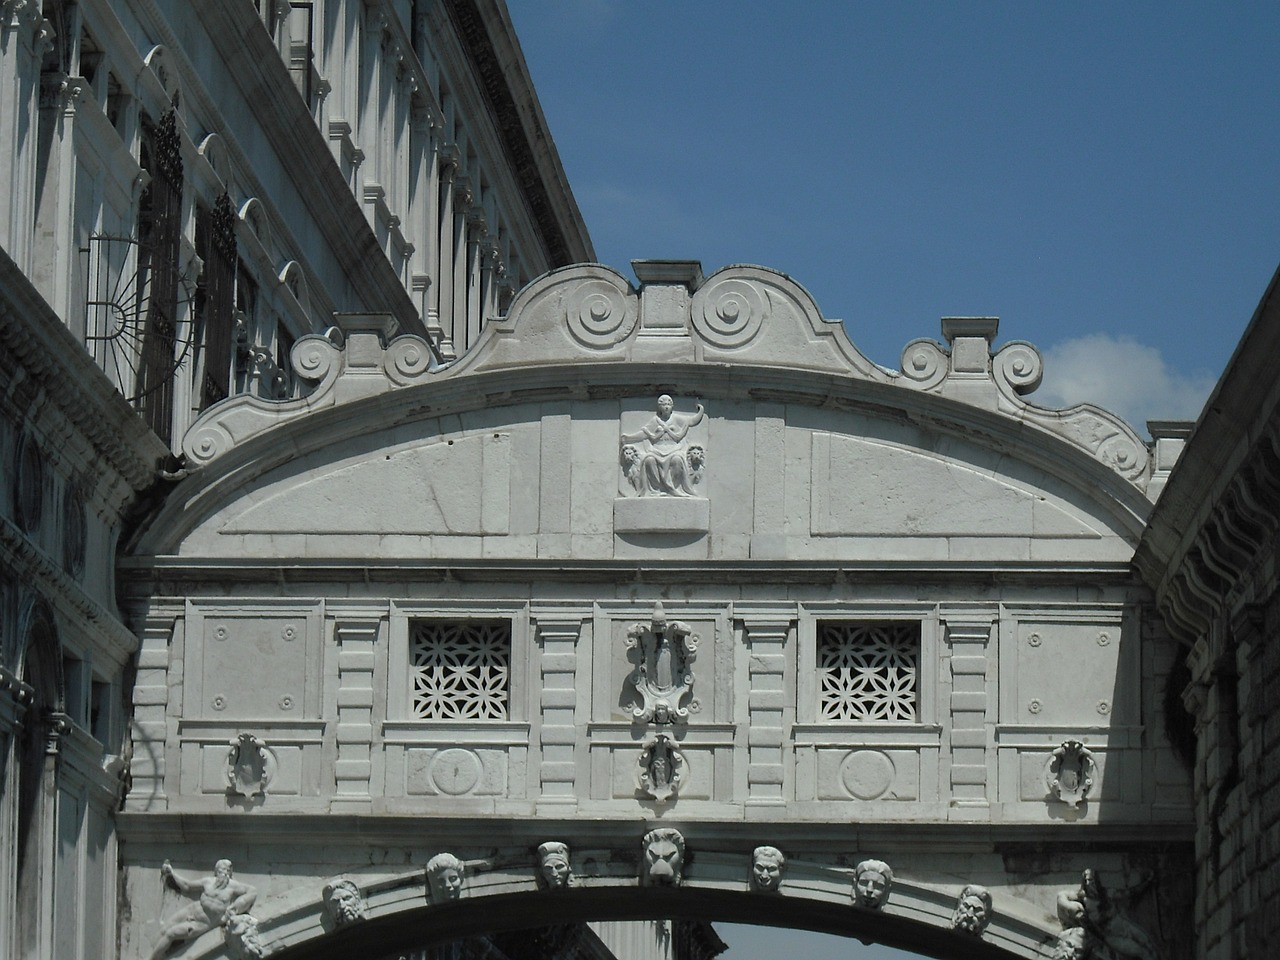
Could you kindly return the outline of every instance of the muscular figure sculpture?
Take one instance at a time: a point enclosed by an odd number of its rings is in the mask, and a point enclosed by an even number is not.
[[[216,927],[226,926],[233,917],[248,912],[256,897],[256,889],[233,879],[232,862],[223,858],[215,863],[213,876],[192,880],[176,874],[167,860],[162,864],[161,873],[164,881],[186,896],[198,898],[197,902],[188,905],[166,922],[160,938],[151,954],[151,960],[160,960],[174,944],[193,939]]]

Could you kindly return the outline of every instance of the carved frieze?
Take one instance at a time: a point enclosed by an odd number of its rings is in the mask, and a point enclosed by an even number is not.
[[[255,888],[234,879],[232,862],[224,858],[215,864],[213,875],[196,879],[188,879],[175,872],[168,859],[161,865],[162,882],[194,900],[163,922],[161,936],[152,949],[151,960],[161,960],[175,944],[186,942],[218,927],[224,928],[229,946],[236,957],[259,957],[267,955],[257,934],[257,921],[250,917],[242,922],[237,919],[248,913],[258,895]],[[260,949],[264,952],[245,952]]]
[[[1058,892],[1057,913],[1063,929],[1053,952],[1053,960],[1159,960],[1160,955],[1152,938],[1118,910],[1114,898],[1108,895],[1095,869],[1084,869],[1078,889]]]
[[[650,623],[634,623],[628,630],[626,643],[634,668],[628,679],[641,701],[633,708],[633,717],[636,721],[668,724],[687,719],[694,680],[692,664],[696,656],[698,637],[687,623],[676,620],[668,621],[660,600],[655,605]]]
[[[671,738],[664,734],[659,734],[641,752],[638,764],[637,787],[660,804],[674,799],[684,782],[686,763],[683,755]]]

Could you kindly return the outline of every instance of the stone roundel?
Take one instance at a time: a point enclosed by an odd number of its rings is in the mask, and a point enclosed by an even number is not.
[[[844,786],[853,797],[866,801],[878,799],[888,791],[892,783],[896,772],[892,761],[885,753],[874,750],[858,750],[849,754],[842,763],[840,772],[841,780]]]
[[[693,305],[692,321],[695,328],[710,345],[725,348],[741,347],[757,336],[767,311],[767,301],[763,291],[756,286],[742,279],[728,278],[708,285],[699,290]]]
[[[593,349],[604,349],[614,346],[630,335],[637,321],[636,299],[615,284],[604,278],[593,278],[582,281],[566,296],[565,307],[567,326],[574,339],[584,346]]]
[[[436,754],[430,766],[429,775],[432,784],[442,793],[453,796],[460,796],[471,792],[479,783],[482,772],[482,764],[479,758],[474,752],[459,748],[448,748]]]

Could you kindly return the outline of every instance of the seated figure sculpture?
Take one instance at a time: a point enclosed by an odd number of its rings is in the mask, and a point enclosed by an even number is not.
[[[688,442],[689,429],[705,419],[705,408],[699,403],[693,415],[674,413],[674,402],[670,395],[664,394],[658,398],[657,412],[640,431],[622,434],[624,473],[640,497],[695,497],[693,486],[699,480],[704,457],[704,449]]]

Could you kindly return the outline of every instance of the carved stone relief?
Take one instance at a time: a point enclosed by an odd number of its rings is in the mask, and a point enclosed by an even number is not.
[[[349,878],[340,878],[327,884],[323,889],[322,898],[326,917],[333,927],[337,928],[367,919],[367,907],[357,884]]]
[[[248,912],[256,899],[257,889],[234,879],[231,860],[221,859],[214,865],[214,875],[197,879],[187,879],[174,872],[168,859],[162,864],[161,873],[164,884],[195,900],[163,922],[161,935],[151,954],[151,960],[161,960],[174,945],[188,941],[218,927],[225,928],[230,946],[232,921]],[[251,932],[248,949],[257,949],[256,920],[236,927],[245,933],[239,934],[233,949],[242,951],[245,938]],[[266,953],[241,953],[236,956],[259,957]]]
[[[621,458],[624,477],[637,497],[698,497],[693,487],[701,482],[706,459],[705,448],[689,440],[689,429],[705,420],[705,408],[699,403],[694,414],[674,413],[674,400],[664,393],[658,399],[656,413],[639,431],[621,434]]]
[[[425,870],[428,900],[435,905],[460,900],[465,876],[465,864],[451,853],[438,853],[427,862]]]
[[[1079,740],[1067,740],[1054,750],[1046,770],[1045,781],[1050,794],[1071,808],[1075,810],[1086,797],[1094,782],[1096,768],[1092,753]]]
[[[249,914],[238,914],[229,918],[225,926],[225,936],[229,954],[236,960],[259,960],[268,956],[272,951],[269,945],[265,943],[259,931],[259,921]]]
[[[638,761],[637,785],[640,790],[660,803],[664,803],[674,798],[683,784],[686,766],[684,756],[670,737],[664,734],[658,734],[641,753]]]
[[[757,892],[772,893],[779,891],[782,882],[786,864],[786,857],[776,846],[763,845],[755,848],[752,855],[751,889]]]
[[[969,884],[960,892],[951,922],[951,929],[980,937],[986,929],[992,919],[992,896],[985,887],[975,884]]]
[[[681,833],[674,828],[660,827],[649,831],[643,839],[643,853],[641,867],[641,884],[648,886],[677,886],[682,883],[685,851],[685,841]]]
[[[240,733],[236,739],[229,741],[230,746],[226,767],[226,774],[229,792],[240,795],[247,799],[252,799],[256,796],[265,796],[276,765],[264,741],[249,733]]]
[[[879,910],[887,903],[893,881],[893,871],[885,861],[873,859],[867,859],[860,862],[855,866],[852,896],[855,905],[868,909]]]
[[[696,656],[698,637],[687,623],[667,620],[661,601],[655,604],[651,622],[635,623],[628,629],[626,641],[630,657],[635,665],[629,679],[642,701],[632,710],[635,721],[665,724],[687,719],[689,710],[685,701],[692,696],[694,677],[691,666]]]
[[[1060,892],[1057,898],[1057,913],[1064,929],[1053,951],[1054,960],[1160,960],[1160,955],[1151,936],[1118,911],[1113,898],[1108,893],[1094,869],[1084,869],[1079,888]]]
[[[547,841],[538,846],[540,876],[547,889],[563,889],[573,885],[573,877],[568,846],[561,841]]]

